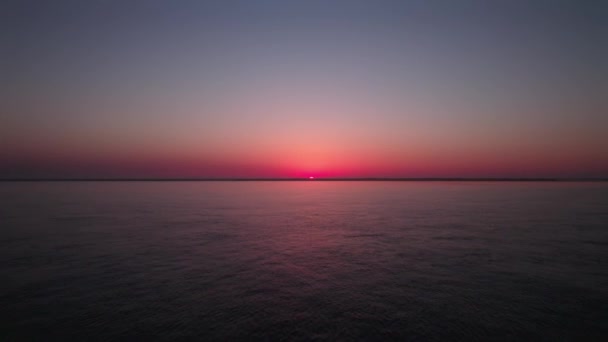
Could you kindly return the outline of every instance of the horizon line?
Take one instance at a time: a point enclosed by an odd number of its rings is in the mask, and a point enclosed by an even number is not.
[[[306,182],[318,181],[420,181],[424,182],[429,181],[483,181],[506,182],[604,182],[608,181],[608,177],[596,177],[592,178],[572,177],[335,177],[317,178],[311,179],[307,177],[271,177],[267,178],[261,177],[246,178],[234,177],[221,177],[217,178],[201,177],[178,177],[174,178],[170,177],[140,178],[122,177],[112,178],[94,177],[90,178],[82,177],[76,178],[0,178],[0,182],[84,182],[88,181],[93,182],[109,182],[114,181],[118,182],[131,181],[153,181],[157,182],[168,181],[201,181],[205,182],[216,181],[308,181]]]

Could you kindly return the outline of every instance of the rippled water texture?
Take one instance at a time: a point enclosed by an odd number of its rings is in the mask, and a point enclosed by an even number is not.
[[[153,339],[242,340],[257,339],[280,340],[564,340],[608,338],[608,183],[459,182],[104,182],[0,183],[1,323],[0,340],[97,340],[145,338]]]

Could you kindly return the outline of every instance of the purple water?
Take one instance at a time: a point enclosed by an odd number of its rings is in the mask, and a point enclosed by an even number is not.
[[[10,340],[162,340],[424,340],[600,340],[608,337],[608,183],[518,182],[303,182],[0,182],[0,274],[1,340]]]

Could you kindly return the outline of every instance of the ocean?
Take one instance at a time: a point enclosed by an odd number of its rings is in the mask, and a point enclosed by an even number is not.
[[[608,340],[608,182],[353,182],[345,181],[143,182],[0,182],[0,308],[0,341],[98,340],[301,341],[456,341],[553,341]]]

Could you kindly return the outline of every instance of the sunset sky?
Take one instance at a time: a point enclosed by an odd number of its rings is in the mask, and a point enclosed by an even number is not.
[[[433,1],[230,0],[214,1],[40,1],[4,1],[0,8],[0,64],[2,99],[0,103],[0,178],[237,177],[608,177],[608,3],[599,1]]]

